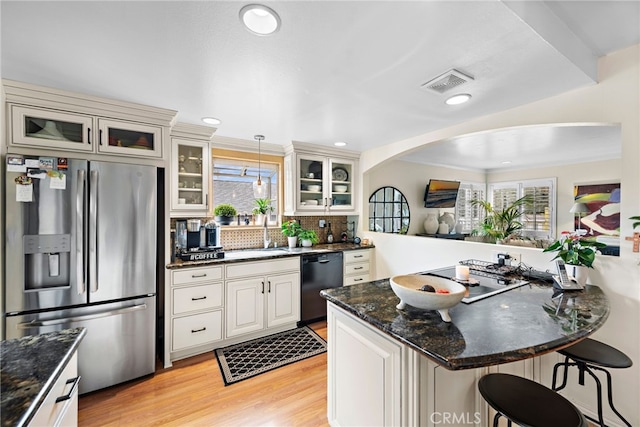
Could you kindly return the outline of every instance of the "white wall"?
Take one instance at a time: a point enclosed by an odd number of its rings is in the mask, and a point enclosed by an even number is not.
[[[630,216],[640,215],[640,44],[603,57],[599,62],[599,84],[587,87],[506,111],[481,118],[367,151],[362,154],[360,164],[363,175],[362,212],[366,212],[367,197],[380,183],[375,167],[425,144],[470,133],[506,127],[555,123],[581,123],[586,122],[617,123],[621,125],[622,158],[619,162],[619,174],[611,174],[610,168],[618,166],[608,164],[606,175],[619,175],[621,180],[621,257],[598,256],[589,277],[589,281],[602,287],[610,300],[611,312],[606,324],[592,336],[623,351],[634,361],[633,367],[625,370],[613,370],[614,396],[617,407],[633,425],[640,425],[640,307],[640,254],[631,252],[632,244],[623,238],[632,234]],[[367,232],[364,220],[359,235],[372,239],[376,247],[376,277],[381,278],[401,273],[413,272],[450,264],[466,258],[486,259],[497,246],[475,243]],[[571,386],[567,393],[568,398],[585,410],[593,407],[595,392],[592,382],[587,381],[587,387]],[[524,262],[540,269],[552,268],[549,255],[536,249],[518,248]],[[544,356],[541,380],[547,384],[550,377],[550,361],[554,356]],[[572,178],[562,175],[560,198],[566,196],[567,188],[574,183]],[[558,212],[568,210],[568,203],[561,199]],[[599,169],[590,169],[594,181],[599,181]],[[561,213],[559,227],[566,223],[565,213]],[[604,415],[615,421],[607,408]],[[407,183],[402,183],[408,190],[412,187]],[[403,176],[400,172],[388,177]]]

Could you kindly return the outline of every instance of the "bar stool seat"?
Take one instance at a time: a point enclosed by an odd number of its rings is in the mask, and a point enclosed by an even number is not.
[[[587,338],[579,342],[557,352],[565,357],[564,361],[556,364],[553,369],[552,390],[557,391],[561,390],[567,385],[568,367],[575,366],[579,369],[578,376],[578,381],[580,385],[584,385],[585,372],[593,378],[596,383],[597,389],[598,420],[592,418],[587,416],[588,419],[599,423],[601,427],[606,427],[603,417],[602,402],[602,386],[600,381],[593,371],[596,370],[604,372],[607,380],[607,394],[609,405],[612,410],[627,426],[631,427],[631,425],[620,413],[614,406],[612,393],[611,376],[608,370],[603,368],[624,369],[632,366],[632,361],[627,355],[613,347],[593,339]],[[563,367],[563,379],[560,385],[556,387],[557,372],[560,367]]]
[[[499,417],[504,416],[508,421],[510,427],[513,422],[524,427],[588,427],[588,422],[581,412],[569,401],[561,395],[542,385],[530,380],[510,374],[493,373],[483,376],[478,382],[478,389],[486,402],[498,412],[493,421],[493,426],[498,427]]]

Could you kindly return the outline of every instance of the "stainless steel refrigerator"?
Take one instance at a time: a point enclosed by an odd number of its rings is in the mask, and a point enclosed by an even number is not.
[[[87,333],[79,348],[80,393],[85,393],[155,372],[155,345],[157,236],[157,171],[156,167],[70,159],[47,156],[8,156],[6,183],[6,243],[5,312],[6,338],[13,338],[81,326],[87,327]]]

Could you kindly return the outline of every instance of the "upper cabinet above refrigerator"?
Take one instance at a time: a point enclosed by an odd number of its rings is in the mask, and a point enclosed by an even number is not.
[[[11,151],[22,148],[61,150],[97,154],[159,159],[165,157],[164,142],[168,139],[166,135],[176,115],[175,111],[70,93],[23,83],[2,80],[6,95],[9,128],[7,144]]]

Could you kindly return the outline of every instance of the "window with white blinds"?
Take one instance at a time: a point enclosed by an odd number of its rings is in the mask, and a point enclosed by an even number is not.
[[[556,178],[548,178],[537,180],[528,180],[524,181],[495,183],[489,185],[489,199],[495,209],[500,211],[511,204],[518,199],[525,196],[530,196],[532,200],[532,204],[524,208],[524,213],[520,220],[523,224],[522,235],[535,238],[552,238],[555,234],[555,196]]]
[[[471,201],[476,199],[480,200],[484,200],[485,196],[486,186],[484,183],[475,183],[461,182],[456,203],[456,213],[458,223],[462,225],[462,233],[467,234],[479,226],[482,219],[483,212],[481,206],[471,203]]]

